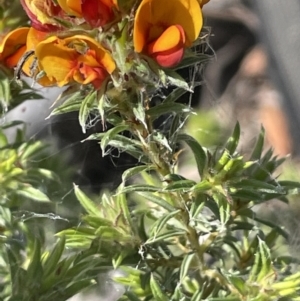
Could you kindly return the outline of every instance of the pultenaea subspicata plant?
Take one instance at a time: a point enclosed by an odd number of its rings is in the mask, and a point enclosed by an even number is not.
[[[189,82],[179,76],[178,70],[189,67],[199,73],[209,58],[204,52],[206,42],[203,27],[202,7],[209,1],[191,0],[52,0],[20,0],[31,22],[31,27],[20,27],[6,34],[0,43],[0,62],[8,68],[15,68],[15,76],[28,76],[43,86],[66,87],[51,115],[78,110],[80,126],[85,132],[90,116],[95,116],[101,121],[105,131],[88,137],[99,141],[104,156],[113,148],[129,153],[139,164],[123,172],[122,182],[116,191],[102,193],[99,201],[91,199],[75,185],[75,195],[85,212],[78,226],[57,232],[59,240],[52,250],[43,252],[41,242],[37,237],[25,261],[13,252],[8,231],[3,231],[3,247],[7,262],[5,278],[7,287],[1,291],[3,300],[64,300],[95,283],[100,272],[117,269],[124,274],[113,279],[125,287],[118,300],[184,300],[188,301],[247,300],[299,300],[300,275],[296,260],[290,256],[279,256],[274,250],[280,240],[288,239],[288,233],[280,226],[259,216],[252,206],[277,198],[285,202],[289,190],[300,187],[298,183],[278,180],[271,175],[284,160],[273,157],[272,150],[263,154],[263,129],[248,161],[236,152],[241,132],[238,123],[224,147],[213,152],[204,148],[193,138],[184,132],[184,122],[192,110],[189,105],[176,102],[180,97],[200,83],[194,80]],[[191,149],[200,180],[188,179],[179,174],[177,166],[183,143]],[[23,153],[3,152],[7,159],[13,154],[13,160],[0,166],[0,174],[20,172],[23,176],[23,169],[15,169]],[[156,121],[167,118],[168,122],[165,127],[154,127]],[[9,204],[4,201],[3,206],[10,221]],[[12,188],[4,185],[4,193]]]

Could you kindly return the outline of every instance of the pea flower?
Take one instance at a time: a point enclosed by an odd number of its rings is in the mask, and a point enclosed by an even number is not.
[[[28,27],[21,27],[23,28],[18,28],[12,31],[1,38],[0,36],[0,61],[4,63],[3,64],[9,68],[11,68],[15,67],[20,59],[24,54],[26,50],[26,46],[27,36],[29,29]]]
[[[62,9],[51,0],[20,0],[21,4],[31,21],[31,26],[40,31],[55,31],[61,28],[60,27],[53,17],[57,17],[62,13]]]
[[[47,33],[38,31],[32,27],[21,27],[23,28],[18,28],[9,33],[4,37],[0,43],[0,62],[3,62],[4,65],[9,68],[15,68],[21,60],[27,51],[34,50],[37,44],[44,39],[47,35]],[[31,56],[29,56],[24,60],[22,65],[19,71],[28,76],[33,76],[41,71],[36,67],[33,68],[34,64],[35,57],[33,52]],[[40,84],[44,86],[50,86],[54,84],[54,82],[46,76],[42,76],[36,81]]]
[[[169,68],[177,65],[183,58],[185,48],[191,46],[194,41],[198,38],[203,24],[202,12],[198,0],[180,0],[164,1],[162,5],[162,0],[142,0],[136,12],[133,36],[134,48],[136,52],[145,54],[155,59],[160,66]]]
[[[58,3],[64,11],[70,15],[73,15],[77,17],[81,17],[94,28],[97,27],[103,26],[110,22],[114,20],[115,15],[114,11],[117,7],[117,0],[58,0]]]
[[[63,86],[73,81],[83,84],[87,84],[92,83],[97,90],[106,78],[114,71],[116,67],[115,63],[109,53],[97,42],[92,38],[82,35],[75,35],[64,39],[61,39],[56,36],[49,37],[37,45],[35,53],[38,60],[39,69],[44,71],[47,76],[50,80],[55,81],[58,86]]]

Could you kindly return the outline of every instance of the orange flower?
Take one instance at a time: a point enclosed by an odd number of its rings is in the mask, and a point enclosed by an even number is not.
[[[185,47],[189,47],[199,36],[203,23],[202,14],[198,0],[180,0],[164,1],[162,6],[162,0],[143,0],[137,10],[135,18],[133,39],[135,51],[144,53],[152,57],[163,67],[173,67],[180,62],[184,54]]]
[[[58,3],[64,11],[70,15],[73,15],[77,17],[83,17],[92,27],[96,27],[103,26],[113,20],[115,16],[114,13],[114,8],[117,8],[117,0],[58,0]]]
[[[14,30],[3,37],[2,36],[2,40],[0,36],[0,61],[2,61],[7,67],[11,68],[15,67],[20,59],[26,51],[26,44],[27,36],[29,29],[28,27],[23,27]]]
[[[36,57],[37,55],[40,70],[43,70],[49,78],[56,82],[58,86],[64,86],[70,82],[75,81],[81,84],[87,84],[92,83],[96,89],[100,87],[102,83],[115,69],[115,64],[109,53],[98,43],[93,39],[89,37],[81,35],[76,35],[64,39],[60,39],[55,36],[50,37],[38,44],[36,48]]]
[[[53,17],[60,15],[62,11],[60,7],[54,4],[54,1],[50,0],[20,0],[21,3],[29,18],[30,18],[32,27],[40,31],[57,31],[60,27]]]
[[[26,52],[30,50],[34,50],[36,45],[46,37],[47,33],[39,31],[33,28],[25,27],[14,30],[5,36],[0,43],[0,59],[8,68],[12,68],[16,67]],[[25,61],[22,67],[22,72],[28,76],[32,75],[31,74],[31,67],[33,63],[34,59],[34,54]],[[44,86],[49,86],[55,83],[45,76],[41,77],[43,78],[38,79],[38,83]],[[37,67],[34,71],[37,73],[40,71]]]

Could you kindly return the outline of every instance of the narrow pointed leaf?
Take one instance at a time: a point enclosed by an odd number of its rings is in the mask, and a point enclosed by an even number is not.
[[[79,122],[82,128],[83,133],[87,132],[86,131],[86,123],[89,115],[94,104],[96,99],[97,91],[95,91],[86,96],[80,107],[79,114]]]
[[[181,210],[178,209],[178,210],[169,213],[163,216],[163,217],[156,221],[156,222],[153,227],[151,231],[151,236],[156,237],[159,233],[164,227],[170,219],[171,219],[179,213],[180,213]]]
[[[151,193],[138,191],[137,194],[143,197],[147,200],[165,209],[170,212],[171,212],[177,209],[174,207],[169,203],[162,198]]]
[[[150,281],[150,285],[151,291],[155,300],[158,301],[169,301],[169,299],[162,291],[158,283],[155,279],[153,275],[154,274],[151,274]]]
[[[262,127],[257,141],[250,158],[250,160],[256,161],[254,160],[260,160],[260,159],[262,155],[264,143],[265,135],[265,131],[263,127]]]
[[[239,142],[240,134],[240,126],[238,122],[235,127],[232,135],[228,140],[225,146],[225,147],[229,152],[230,155],[233,155],[236,150],[237,146]]]
[[[101,141],[100,145],[102,150],[103,156],[105,153],[105,149],[109,143],[115,136],[121,132],[122,132],[128,129],[128,125],[120,124],[107,131],[103,136],[101,140]]]
[[[46,276],[50,274],[57,269],[57,265],[61,257],[65,247],[65,238],[63,237],[61,237],[44,263],[44,275]]]
[[[99,214],[99,210],[97,206],[84,192],[80,190],[78,186],[74,184],[74,191],[77,199],[85,210],[85,211],[91,215],[98,216]]]
[[[186,134],[179,134],[177,138],[178,141],[184,141],[191,149],[193,153],[196,160],[197,168],[200,176],[202,179],[204,171],[207,164],[207,158],[206,153],[199,143],[192,137]]]

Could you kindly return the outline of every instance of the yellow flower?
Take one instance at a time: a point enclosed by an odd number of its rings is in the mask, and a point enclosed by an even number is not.
[[[186,47],[190,47],[194,41],[198,38],[203,24],[202,12],[198,0],[180,0],[164,1],[162,6],[162,0],[143,0],[137,9],[135,18],[133,39],[135,51],[144,53],[152,57],[163,67],[173,67],[181,61]]]
[[[38,59],[39,68],[44,71],[49,78],[56,82],[58,86],[63,86],[73,81],[75,81],[81,84],[87,84],[92,83],[96,89],[100,88],[102,83],[116,68],[115,63],[109,53],[98,43],[92,38],[82,35],[77,35],[63,39],[60,39],[55,36],[50,37],[38,44],[36,48],[36,55]]]
[[[29,29],[28,27],[23,27],[21,28],[17,28],[1,38],[0,36],[0,61],[2,61],[7,67],[11,68],[15,67],[20,59],[26,51],[26,44],[27,36]]]
[[[8,68],[12,68],[16,67],[18,63],[22,58],[27,51],[35,49],[36,45],[46,37],[47,33],[39,31],[33,28],[23,27],[14,30],[3,37],[0,43],[0,59]],[[29,77],[31,74],[31,67],[33,63],[34,59],[34,54],[24,61],[22,68],[22,72]],[[43,78],[38,79],[38,83],[44,86],[49,86],[55,83],[45,76],[41,77]],[[37,67],[34,71],[34,73],[38,73],[40,71]]]

